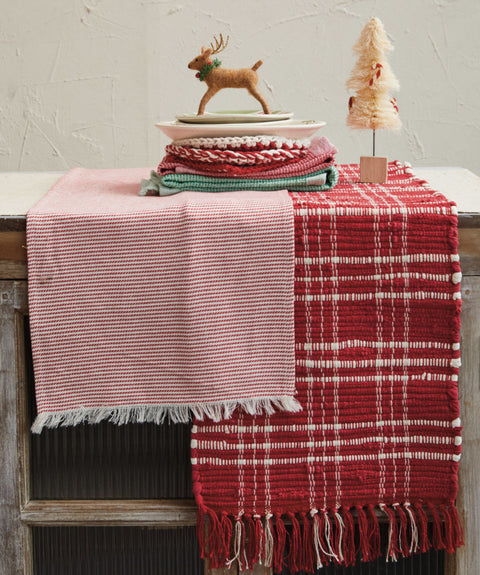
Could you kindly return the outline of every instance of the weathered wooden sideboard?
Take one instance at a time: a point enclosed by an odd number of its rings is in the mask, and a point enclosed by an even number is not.
[[[35,413],[33,379],[29,341],[27,295],[26,212],[53,185],[61,173],[2,173],[0,179],[0,575],[41,574],[48,575],[62,573],[61,559],[48,550],[65,545],[79,554],[74,561],[78,568],[67,573],[160,573],[168,575],[209,571],[201,564],[195,542],[196,509],[191,494],[189,471],[189,426],[131,425],[120,429],[108,424],[67,429],[47,430],[40,436],[31,436],[29,429]],[[462,365],[459,383],[463,428],[463,454],[460,466],[458,507],[465,528],[466,546],[444,560],[422,572],[469,575],[480,572],[480,212],[480,178],[462,168],[422,168],[414,171],[458,205],[463,308],[461,337]],[[124,570],[112,555],[121,547],[123,564],[131,560],[132,570]],[[110,556],[103,569],[98,567],[102,553]],[[384,568],[353,573],[385,573]],[[415,575],[415,569],[407,566],[400,572]],[[269,573],[266,569],[259,568],[254,571],[257,575]]]

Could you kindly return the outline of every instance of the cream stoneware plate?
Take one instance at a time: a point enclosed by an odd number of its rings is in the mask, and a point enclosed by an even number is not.
[[[326,122],[310,120],[293,120],[280,121],[276,122],[224,124],[191,124],[175,121],[160,122],[155,124],[165,135],[173,140],[188,138],[209,137],[246,136],[267,135],[274,135],[294,139],[308,138],[312,136],[320,129],[326,125]]]
[[[267,122],[287,120],[293,118],[293,112],[289,112],[275,111],[270,114],[265,114],[257,110],[251,111],[235,111],[208,112],[199,116],[196,114],[185,114],[176,116],[177,120],[184,123],[203,124],[244,123]]]

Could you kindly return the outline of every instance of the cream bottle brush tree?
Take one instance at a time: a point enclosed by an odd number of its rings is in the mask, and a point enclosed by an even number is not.
[[[378,18],[374,17],[367,23],[353,49],[359,56],[357,61],[346,84],[347,88],[356,94],[349,99],[349,112],[347,118],[347,125],[355,129],[373,129],[373,156],[375,156],[375,130],[380,129],[399,129],[401,125],[396,100],[391,96],[391,92],[399,89],[399,84],[388,63],[385,56],[386,52],[393,50],[393,46],[387,37],[383,24]],[[368,158],[362,162],[361,157],[361,181],[386,181],[387,158],[376,158],[376,162]]]

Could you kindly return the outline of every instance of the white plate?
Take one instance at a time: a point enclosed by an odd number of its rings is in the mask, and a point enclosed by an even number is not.
[[[251,111],[244,111],[232,112],[226,111],[211,113],[207,112],[199,116],[196,114],[185,114],[176,116],[177,120],[184,123],[205,124],[243,123],[266,122],[288,120],[293,117],[293,112],[287,112],[275,111],[270,114],[265,114],[256,110]]]
[[[274,135],[294,139],[308,138],[314,135],[318,130],[326,125],[326,122],[310,120],[293,120],[273,122],[238,124],[188,124],[176,121],[172,121],[160,122],[155,124],[163,133],[173,140],[186,138],[209,137],[246,136],[265,135]]]

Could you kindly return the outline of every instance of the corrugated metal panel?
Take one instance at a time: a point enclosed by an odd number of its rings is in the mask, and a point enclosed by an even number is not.
[[[178,424],[171,425],[137,424],[118,426],[107,423],[45,430],[39,435],[31,434],[31,496],[35,499],[96,499],[191,498],[192,492],[189,445],[190,441],[190,425]],[[27,372],[31,422],[35,416],[34,385],[28,322],[26,322],[26,336]]]
[[[189,426],[157,426],[153,424],[133,424],[120,427],[105,422],[94,426],[82,425],[75,428],[61,428],[57,430],[45,430],[40,436],[32,436],[31,447],[31,473],[32,497],[36,499],[96,499],[187,498],[192,497],[191,475],[189,456]]]
[[[441,575],[445,572],[444,567],[444,559],[443,552],[435,551],[400,559],[396,562],[386,562],[384,557],[372,562],[364,563],[359,562],[356,566],[348,567],[329,565],[315,571],[315,575]],[[284,570],[281,575],[290,575],[289,570]]]
[[[33,529],[33,553],[34,575],[202,575],[203,565],[199,555],[194,527],[171,530],[163,530],[125,527],[38,527]]]
[[[196,540],[195,527],[172,530],[162,530],[122,527],[35,527],[33,531],[33,547],[34,575],[185,575],[202,575],[203,569]],[[430,552],[388,563],[383,559],[368,563],[359,563],[353,567],[326,566],[316,571],[316,575],[441,575],[444,571],[444,552]],[[289,571],[285,569],[282,575],[289,575]]]
[[[360,552],[357,557],[357,562],[355,566],[346,567],[335,565],[328,565],[316,570],[315,575],[441,575],[445,572],[443,551],[430,551],[423,554],[419,554],[406,558],[400,558],[395,562],[386,562],[385,557],[380,558],[375,561],[362,564]],[[381,535],[382,539],[382,549],[385,554],[388,542],[388,524],[380,524]],[[290,575],[290,571],[285,567],[281,575]]]

